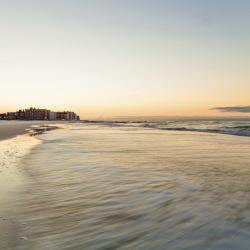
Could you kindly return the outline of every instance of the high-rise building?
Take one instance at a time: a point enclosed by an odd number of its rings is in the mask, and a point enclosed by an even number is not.
[[[28,120],[48,120],[49,118],[49,114],[50,110],[44,109],[39,109],[33,108],[31,107],[30,109],[26,109],[25,112],[25,119]]]
[[[57,112],[57,120],[65,120],[72,121],[77,120],[77,114],[73,112],[69,111],[64,111],[62,112]]]
[[[2,114],[0,114],[0,120],[49,120],[60,120],[73,121],[80,120],[80,118],[76,113],[69,111],[64,111],[56,112],[45,109],[33,108],[31,106],[31,108],[23,110],[19,110],[15,112],[9,112]]]
[[[5,120],[7,115],[6,113],[2,113],[1,115],[0,113],[0,120]]]
[[[16,112],[7,112],[6,119],[9,120],[16,120]]]
[[[50,111],[48,115],[48,119],[51,120],[57,120],[57,112]]]
[[[25,111],[24,110],[20,110],[16,112],[16,119],[21,120],[25,120]]]

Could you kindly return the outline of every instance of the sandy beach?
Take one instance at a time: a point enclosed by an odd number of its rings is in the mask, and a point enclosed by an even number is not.
[[[215,123],[206,121],[170,121],[166,120],[155,123],[106,123],[101,124],[81,123],[72,123],[64,124],[61,129],[39,134],[38,136],[21,135],[0,141],[0,201],[0,233],[0,249],[13,250],[35,249],[39,250],[62,249],[112,249],[116,248],[129,249],[205,249],[209,241],[210,249],[248,249],[249,241],[249,195],[248,186],[250,175],[249,165],[250,161],[249,155],[250,143],[248,136],[232,136],[249,127],[245,121],[220,121]],[[21,133],[37,122],[14,122],[12,126],[14,133]],[[38,122],[41,126],[48,122]],[[52,127],[57,127],[57,123],[52,123]]]
[[[24,177],[20,166],[22,157],[27,154],[32,148],[36,146],[40,142],[36,138],[25,135],[30,128],[34,125],[41,125],[51,123],[47,121],[0,121],[0,187],[0,198],[1,202],[0,211],[0,231],[4,233],[0,237],[0,249],[6,249],[4,244],[10,244],[11,240],[8,237],[7,229],[11,228],[13,223],[9,212],[11,206],[13,198],[14,200],[16,190],[22,186],[24,182]]]
[[[79,123],[69,125],[49,133],[45,133],[38,136],[42,143],[35,145],[35,137],[29,137],[30,141],[20,141],[18,148],[27,148],[25,155],[17,165],[24,179],[24,185],[18,187],[13,204],[4,226],[10,226],[0,249],[24,250],[29,249],[43,250],[60,249],[150,249],[207,249],[207,243],[212,250],[248,249],[249,241],[249,197],[248,186],[249,180],[250,146],[249,137],[187,131],[168,131],[143,127],[140,123],[136,124],[119,124],[97,125]],[[12,221],[18,226],[7,224]],[[229,123],[223,123],[226,128]],[[33,145],[32,150],[28,149]],[[176,127],[180,127],[179,122]]]
[[[28,129],[29,129],[34,125],[41,125],[43,124],[54,123],[50,121],[0,121],[0,140],[3,140],[10,139],[18,135],[21,135],[26,133]]]
[[[26,128],[30,128],[31,124],[20,124],[16,125],[12,123],[7,122],[5,125],[1,124],[0,129],[1,140],[0,141],[0,198],[1,202],[0,211],[0,230],[2,233],[0,237],[0,249],[8,249],[5,244],[11,244],[12,239],[8,237],[10,233],[15,221],[11,215],[9,211],[13,211],[16,209],[12,207],[12,202],[15,198],[15,194],[18,189],[21,188],[24,183],[24,176],[22,172],[21,161],[24,156],[34,147],[39,144],[39,140],[34,137],[29,136],[24,134]],[[8,125],[11,127],[8,129]]]
[[[27,129],[31,128],[32,125],[35,125],[40,124],[45,122],[35,121],[0,121],[0,140],[4,140],[12,138],[18,135],[25,134]]]

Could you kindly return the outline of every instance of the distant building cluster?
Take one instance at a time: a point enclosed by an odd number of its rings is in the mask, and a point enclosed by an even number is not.
[[[44,109],[34,108],[30,107],[32,108],[17,111],[15,112],[9,112],[1,114],[0,115],[0,120],[58,120],[75,121],[80,120],[80,118],[76,113],[69,111],[65,111],[55,112],[50,110]]]

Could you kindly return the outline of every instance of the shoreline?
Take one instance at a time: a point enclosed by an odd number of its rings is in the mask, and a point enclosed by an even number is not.
[[[0,249],[7,249],[6,244],[12,244],[10,240],[14,240],[10,236],[9,232],[11,232],[13,225],[17,227],[17,223],[13,224],[13,220],[12,207],[13,201],[16,199],[17,191],[21,189],[25,182],[25,177],[22,171],[21,164],[23,157],[30,153],[32,149],[41,143],[39,139],[32,137],[27,134],[15,135],[15,132],[10,139],[0,140],[0,159],[1,157],[0,166],[0,198],[2,206],[0,208],[0,229],[3,233],[0,237]]]
[[[36,125],[38,126],[54,124],[58,124],[58,120],[57,122],[49,121],[0,121],[0,141],[11,139],[19,135],[23,135],[28,133],[28,131],[34,129],[31,127]]]
[[[23,171],[23,160],[27,155],[31,153],[33,149],[43,142],[36,136],[49,131],[59,129],[60,127],[50,122],[45,123],[44,121],[38,122],[14,122],[0,123],[0,194],[0,198],[2,205],[0,208],[0,231],[5,232],[0,237],[0,249],[6,249],[13,244],[13,238],[17,245],[18,244],[27,238],[17,234],[15,238],[11,237],[13,228],[20,227],[20,223],[16,222],[13,216],[13,210],[12,206],[17,198],[18,192],[19,190],[24,188],[26,183],[26,176]],[[9,133],[1,133],[6,130]]]

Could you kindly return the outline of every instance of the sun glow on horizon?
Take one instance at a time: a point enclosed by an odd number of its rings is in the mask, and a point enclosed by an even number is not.
[[[146,1],[137,0],[121,1],[98,1],[94,0],[78,1],[42,1],[30,2],[17,0],[10,3],[6,2],[0,3],[1,38],[0,47],[1,56],[0,63],[1,101],[0,112],[11,111],[32,106],[43,107],[54,110],[74,110],[84,118],[92,117],[123,116],[184,116],[247,115],[247,113],[221,113],[210,108],[229,106],[250,105],[249,97],[250,87],[250,60],[249,13],[250,3],[245,1],[185,1]]]

